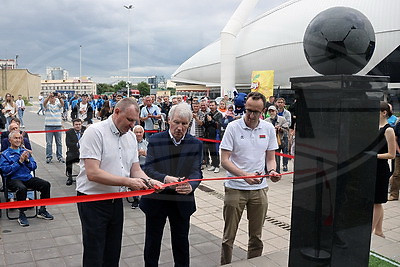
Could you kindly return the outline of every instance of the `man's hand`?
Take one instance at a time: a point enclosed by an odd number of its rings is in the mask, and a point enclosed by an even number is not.
[[[140,149],[138,151],[139,156],[146,156],[146,150]]]
[[[176,192],[180,194],[184,194],[186,195],[192,192],[192,187],[189,182],[188,182],[181,184],[177,185],[175,191],[176,189]]]
[[[275,183],[276,182],[277,182],[281,179],[281,175],[279,175],[276,171],[272,171],[268,174],[270,175],[270,180]]]
[[[29,152],[27,151],[25,151],[21,154],[19,162],[22,163],[27,160],[29,159]]]
[[[128,183],[125,185],[132,190],[145,190],[149,188],[145,185],[145,184],[141,178],[129,178]]]
[[[262,182],[261,178],[248,178],[244,180],[246,181],[246,182],[251,185],[260,184]],[[257,173],[247,173],[246,176],[256,176],[260,174]]]
[[[163,183],[159,181],[154,179],[150,179],[149,181],[150,185],[154,188],[156,193],[160,192],[164,190],[163,185],[164,185]]]
[[[166,184],[179,182],[180,180],[179,178],[171,176],[166,176],[164,180],[165,185]],[[174,189],[178,186],[174,185],[172,186],[170,186],[170,188]]]

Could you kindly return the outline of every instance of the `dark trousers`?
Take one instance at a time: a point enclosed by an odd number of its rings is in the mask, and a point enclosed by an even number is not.
[[[51,186],[49,182],[37,177],[32,177],[32,178],[26,181],[22,181],[17,179],[8,179],[7,182],[7,187],[9,190],[16,191],[16,195],[17,201],[21,201],[26,200],[27,194],[27,189],[33,189],[40,192],[40,198],[43,199],[50,198],[50,190]],[[20,212],[27,210],[27,208],[20,208]]]
[[[117,199],[113,200],[108,200],[88,202],[78,203],[77,204],[82,227],[82,234],[84,251],[83,252],[83,267],[90,267],[94,266],[98,267],[102,266],[107,267],[117,267],[119,264],[121,249],[123,222],[123,206],[122,199]],[[79,191],[77,195],[82,195]]]
[[[72,153],[68,153],[67,151],[66,162],[66,175],[70,178],[72,178],[72,167],[73,163],[75,163],[79,162],[79,154]]]
[[[171,240],[175,267],[185,267],[189,266],[190,259],[189,258],[189,241],[188,237],[190,224],[190,217],[182,216],[177,208],[171,208],[157,214],[146,214],[146,232],[144,253],[145,267],[156,267],[158,264],[160,254],[161,242],[166,219],[168,217],[170,225],[171,235]]]
[[[219,151],[217,151],[216,147],[216,143],[207,142],[205,148],[205,155],[207,160],[208,158],[209,153],[211,157],[211,165],[214,167],[219,167],[220,164]]]
[[[276,151],[276,152],[286,154],[288,154],[288,138],[286,137],[284,137],[281,144],[277,150]],[[277,155],[275,156],[276,162],[276,171],[279,172],[280,172],[280,165],[281,159],[280,161],[281,156],[277,156]],[[286,157],[283,157],[283,166],[287,166],[288,164],[288,160],[290,160]]]

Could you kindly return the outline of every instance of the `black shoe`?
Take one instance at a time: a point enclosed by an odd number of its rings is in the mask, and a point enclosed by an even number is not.
[[[47,165],[48,164],[50,163],[52,159],[51,158],[47,158],[46,161]]]
[[[67,187],[68,186],[70,186],[74,183],[73,182],[72,178],[68,178],[66,182]]]
[[[29,226],[29,223],[25,214],[26,213],[21,212],[19,215],[18,221],[20,225],[24,227]]]
[[[58,162],[62,163],[66,163],[65,162],[62,158],[58,158]]]
[[[286,172],[288,171],[288,168],[286,164],[284,167],[283,165],[283,171]]]
[[[134,209],[138,208],[139,206],[139,199],[137,198],[135,198],[132,204],[131,208]]]

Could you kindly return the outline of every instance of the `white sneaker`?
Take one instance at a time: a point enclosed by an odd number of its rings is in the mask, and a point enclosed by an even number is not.
[[[220,170],[219,167],[216,167],[214,171],[214,173],[219,173]]]
[[[214,171],[216,168],[212,166],[209,168],[208,167],[208,171]]]

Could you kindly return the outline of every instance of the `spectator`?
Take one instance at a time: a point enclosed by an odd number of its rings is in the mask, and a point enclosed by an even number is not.
[[[217,110],[217,106],[216,101],[212,100],[209,105],[210,111],[206,114],[205,119],[205,138],[216,140],[219,136],[220,126],[220,122],[222,118],[222,114]],[[219,171],[220,160],[219,156],[219,152],[215,143],[211,142],[207,142],[205,147],[207,159],[209,153],[211,157],[211,167],[207,171],[214,171],[214,173],[218,173]]]
[[[69,103],[67,100],[67,97],[66,96],[62,96],[62,98],[64,102],[62,117],[63,122],[64,121],[68,121],[68,117]]]
[[[113,108],[112,108],[110,103],[109,100],[106,100],[103,105],[99,113],[100,120],[102,121],[108,119],[108,117],[112,114]]]
[[[52,160],[53,154],[52,150],[53,138],[54,137],[56,144],[56,152],[57,160],[61,163],[65,163],[62,157],[62,151],[61,132],[58,131],[62,129],[62,124],[61,120],[62,110],[64,104],[60,94],[55,93],[51,93],[44,101],[44,106],[46,110],[45,117],[46,144],[46,163],[50,163]],[[55,132],[47,132],[49,131],[57,131]]]
[[[165,183],[180,182],[180,177],[187,178],[187,182],[179,185],[168,188],[158,194],[143,196],[140,202],[140,207],[146,216],[146,230],[144,256],[145,266],[158,266],[162,236],[167,217],[168,218],[171,231],[171,240],[175,266],[189,266],[189,242],[188,238],[190,223],[190,217],[196,210],[194,191],[200,183],[199,181],[191,182],[190,179],[202,179],[202,174],[201,169],[202,143],[191,135],[187,133],[189,123],[192,118],[192,114],[189,108],[186,104],[182,103],[172,107],[169,116],[170,129],[152,136],[149,142],[145,168],[146,174],[156,179]]]
[[[17,131],[10,132],[9,140],[12,145],[0,155],[0,169],[5,180],[7,180],[7,187],[11,190],[16,191],[17,200],[20,201],[25,200],[27,196],[27,188],[31,188],[40,191],[42,199],[50,198],[50,183],[37,177],[32,177],[31,172],[37,168],[36,162],[30,153],[26,149],[21,148],[22,140],[21,134]],[[48,220],[52,220],[55,218],[47,211],[45,206],[41,206],[37,217]],[[20,211],[18,221],[21,226],[29,226],[29,223],[24,212],[27,208],[19,208]]]
[[[6,119],[6,124],[5,126],[7,129],[11,121],[15,116],[17,111],[16,108],[15,102],[14,102],[11,94],[7,93],[5,97],[6,98],[6,102],[5,103],[4,108],[2,111]]]
[[[280,153],[283,151],[285,136],[287,137],[289,129],[288,125],[284,117],[277,115],[277,110],[275,106],[271,105],[268,109],[269,117],[264,120],[272,124],[275,128],[278,145],[279,146],[276,152]],[[276,155],[276,170],[279,174],[280,172],[280,156]],[[287,168],[286,170],[283,171],[287,171]]]
[[[223,136],[225,131],[228,124],[234,120],[235,120],[234,108],[233,105],[229,105],[227,111],[226,111],[224,116],[221,121],[221,139]]]
[[[18,100],[16,100],[16,106],[18,113],[18,117],[20,121],[21,125],[20,127],[23,128],[25,128],[24,124],[23,119],[25,108],[25,103],[23,99],[22,100],[22,95],[18,95]]]
[[[245,106],[246,112],[244,117],[234,121],[228,125],[223,139],[221,145],[221,150],[222,166],[227,170],[228,176],[253,176],[259,173],[269,175],[272,182],[277,182],[281,178],[275,170],[275,151],[278,147],[276,139],[274,126],[260,119],[265,106],[265,98],[261,93],[253,92],[248,95]],[[238,180],[229,180],[225,182],[225,195],[223,211],[224,222],[225,222],[222,242],[221,261],[221,265],[231,263],[233,246],[238,227],[244,208],[247,207],[247,215],[249,227],[249,235],[247,258],[251,258],[261,256],[263,248],[262,233],[262,228],[267,214],[268,202],[267,194],[268,188],[267,182],[265,178],[250,178]]]
[[[233,105],[233,102],[231,100],[228,95],[224,95],[223,101],[224,101],[226,106]]]
[[[88,101],[88,95],[86,94],[82,94],[81,100],[83,100],[75,106],[73,112],[77,114],[76,118],[78,118],[82,121],[82,125],[85,126],[92,124],[93,112],[93,108],[89,102]]]
[[[144,129],[148,131],[158,130],[158,121],[161,117],[161,113],[159,108],[156,105],[152,104],[152,100],[151,96],[146,96],[144,100],[144,104],[145,104],[141,110],[140,115],[140,120],[144,122],[145,126]],[[146,140],[154,133],[145,132]]]
[[[198,138],[204,138],[204,126],[203,128],[205,116],[206,114],[200,111],[200,105],[198,102],[194,102],[193,104],[192,102],[192,118],[189,125],[188,129],[190,134]]]
[[[227,110],[226,102],[223,100],[221,100],[218,106],[218,111],[223,115],[221,116],[225,116],[225,114]]]
[[[32,153],[32,149],[28,135],[25,131],[21,131],[20,128],[19,123],[12,121],[9,126],[8,131],[2,133],[1,138],[1,153],[10,147],[9,137],[9,133],[13,131],[19,131],[23,140],[21,143],[22,147],[27,150],[28,150],[28,152]]]
[[[143,169],[145,164],[147,153],[147,149],[148,143],[144,138],[144,129],[141,125],[136,125],[133,129],[133,131],[136,137],[139,159],[139,163],[142,169]],[[132,209],[136,209],[139,205],[139,197],[135,195],[132,205]]]
[[[177,97],[173,97],[172,100],[172,106],[179,104],[178,98]]]
[[[285,108],[285,99],[283,98],[278,98],[276,102],[277,107],[278,115],[284,117],[289,127],[291,126],[291,113],[286,109]],[[283,154],[288,154],[289,152],[289,141],[288,134],[286,133],[283,138],[283,142],[280,147],[282,147]],[[287,166],[288,162],[288,158],[287,157],[283,157],[283,170],[284,172],[288,171],[288,167]],[[280,160],[276,162],[279,166],[277,166],[277,170],[280,170],[280,166]]]
[[[68,186],[72,185],[73,181],[72,176],[72,164],[75,163],[79,162],[79,147],[80,149],[79,141],[83,134],[86,128],[82,126],[82,120],[78,118],[72,121],[73,126],[74,127],[69,129],[66,133],[65,141],[66,143],[67,148],[66,159],[66,174],[68,178],[67,177],[66,185]]]
[[[388,189],[390,174],[388,159],[392,159],[395,158],[396,152],[396,147],[395,134],[393,128],[388,124],[387,119],[392,115],[388,104],[382,101],[380,104],[379,131],[379,136],[377,142],[379,145],[377,157],[376,179],[375,186],[375,192],[373,216],[372,227],[372,232],[376,235],[383,237],[385,237],[383,230],[383,224],[384,210],[382,204],[387,202],[388,196]]]
[[[389,201],[399,200],[400,179],[400,123],[397,123],[394,129],[396,141],[396,150],[395,165],[393,174],[389,182],[390,184],[389,188],[390,188],[388,200]]]
[[[45,110],[43,105],[44,99],[42,91],[38,97],[39,102],[40,106],[40,108],[37,112],[37,115],[41,115],[38,113],[42,112],[42,115],[45,115]]]
[[[270,96],[268,99],[268,103],[267,101],[266,105],[267,110],[271,105],[275,105],[275,96]]]

